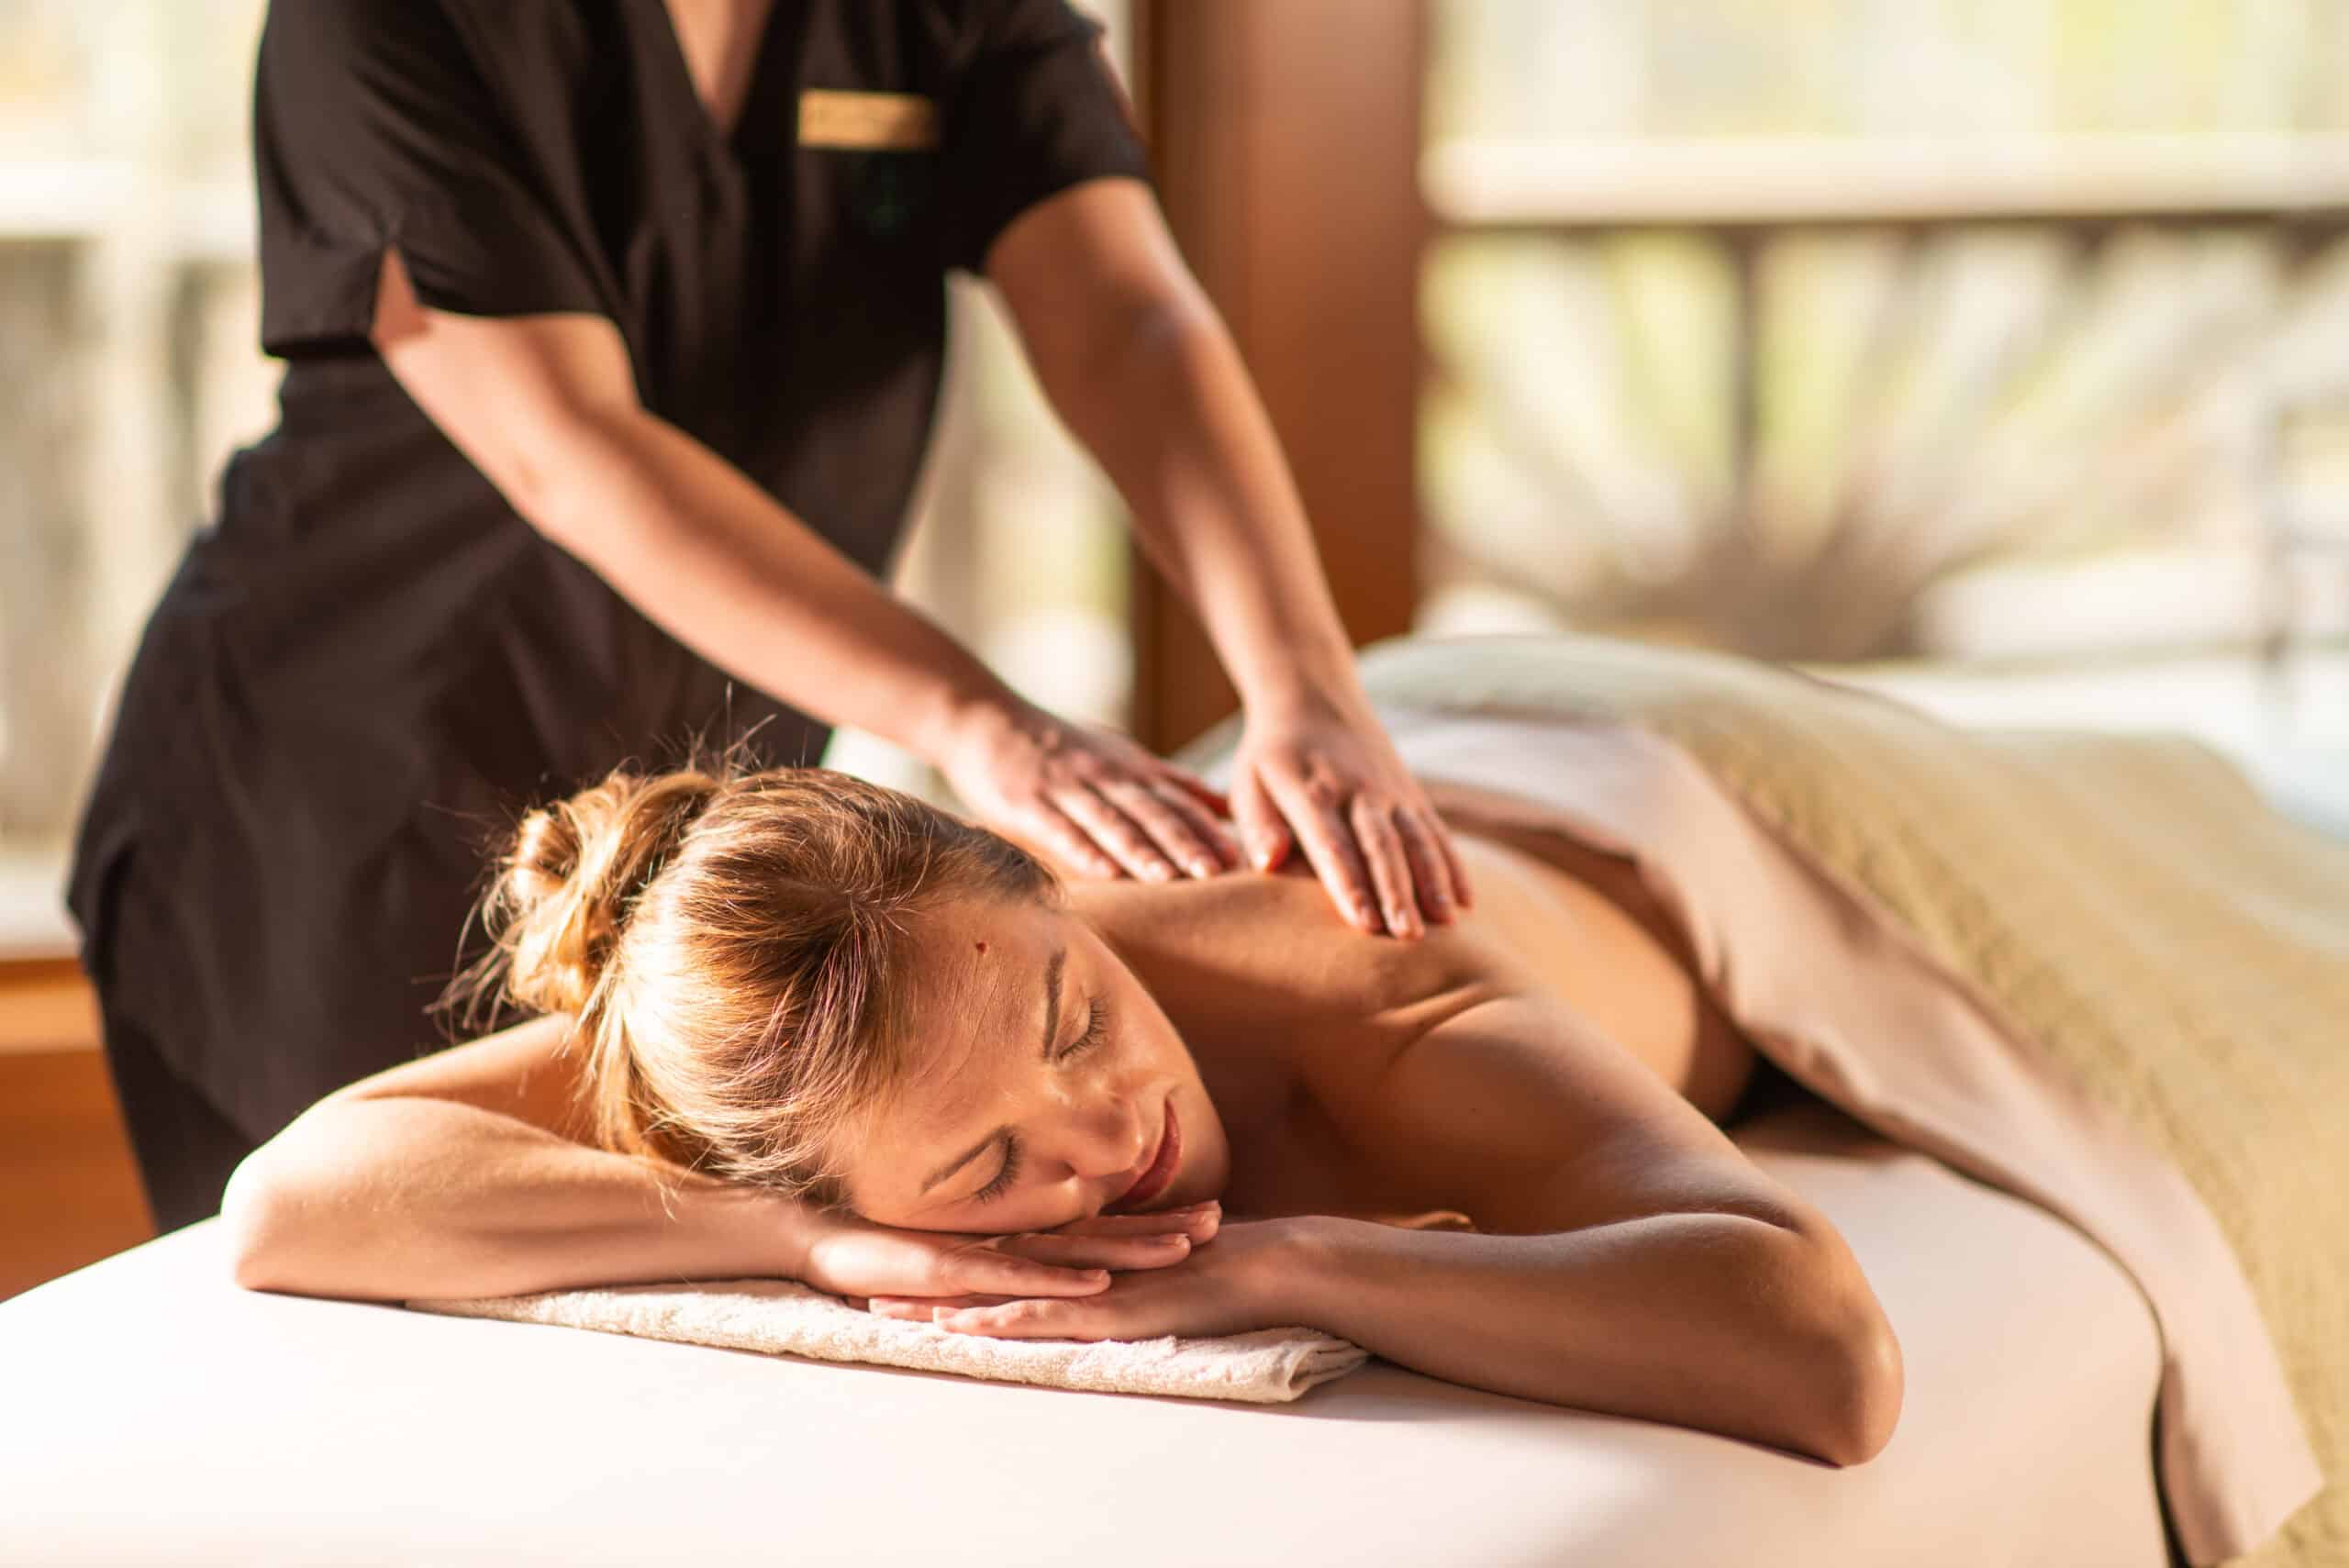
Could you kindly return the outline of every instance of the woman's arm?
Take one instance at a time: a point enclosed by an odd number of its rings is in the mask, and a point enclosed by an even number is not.
[[[1430,1374],[1521,1396],[1689,1426],[1796,1449],[1838,1464],[1865,1462],[1887,1441],[1901,1404],[1902,1373],[1898,1340],[1847,1245],[1818,1209],[1766,1175],[1656,1074],[1552,997],[1476,983],[1427,1002],[1431,1024],[1381,1066],[1320,1084],[1318,1095],[1348,1146],[1367,1150],[1410,1200],[1461,1209],[1486,1233],[1418,1231],[1322,1215],[1234,1222],[1180,1268],[1082,1300],[978,1305],[927,1314],[920,1303],[879,1305],[895,1316],[924,1316],[958,1331],[1042,1337],[1126,1338],[1308,1323]]]
[[[664,1163],[606,1151],[582,1142],[577,1113],[580,1053],[565,1048],[571,1019],[551,1014],[381,1072],[328,1095],[245,1159],[231,1175],[221,1208],[238,1283],[249,1288],[363,1299],[495,1296],[586,1285],[703,1278],[788,1277],[839,1294],[996,1292],[1056,1296],[1097,1293],[1109,1284],[1106,1270],[1159,1268],[1171,1261],[1161,1238],[1177,1232],[1201,1242],[1214,1236],[1219,1215],[1152,1215],[1098,1219],[1042,1235],[977,1237],[888,1229]]]
[[[1382,1354],[1438,1375],[1526,1396],[1687,1425],[1798,1449],[1840,1464],[1862,1462],[1883,1447],[1898,1417],[1902,1382],[1898,1340],[1847,1244],[1817,1208],[1760,1170],[1705,1116],[1575,1010],[1546,992],[1500,985],[1465,988],[1340,1112],[1350,1136],[1399,1151],[1419,1181],[1475,1218],[1485,1235],[1419,1234],[1322,1217],[1300,1222],[1302,1266],[1284,1274],[1285,1306]]]
[[[1699,1211],[1662,1215],[1552,1235],[1495,1236],[1424,1232],[1320,1216],[1298,1220],[1293,1265],[1272,1273],[1273,1317],[1316,1325],[1418,1371],[1499,1393],[1746,1437],[1846,1465],[1871,1459],[1888,1440],[1900,1407],[1901,1367],[1897,1342],[1847,1251],[1831,1230],[1806,1233],[1741,1215]]]
[[[582,1053],[567,1048],[571,1019],[551,1014],[373,1074],[326,1096],[248,1157],[233,1172],[222,1203],[239,1283],[251,1288],[370,1299],[516,1294],[582,1284],[698,1277],[796,1275],[802,1216],[798,1206],[770,1193],[722,1184],[676,1167],[588,1147],[577,1118]]]
[[[239,1284],[248,1288],[362,1299],[511,1295],[584,1285],[715,1277],[798,1277],[798,1207],[777,1195],[584,1147],[502,1114],[428,1097],[329,1097],[308,1110],[236,1168],[221,1205]]]
[[[1175,1269],[1122,1279],[1099,1296],[1075,1300],[874,1297],[873,1311],[959,1331],[1012,1338],[1133,1339],[1237,1333],[1287,1324],[1306,1324],[1345,1338],[1404,1366],[1458,1383],[1536,1400],[1676,1424],[1789,1448],[1840,1465],[1865,1462],[1883,1448],[1898,1416],[1902,1380],[1898,1347],[1856,1267],[1831,1230],[1794,1229],[1744,1215],[1696,1209],[1542,1235],[1475,1235],[1321,1215],[1234,1222]]]

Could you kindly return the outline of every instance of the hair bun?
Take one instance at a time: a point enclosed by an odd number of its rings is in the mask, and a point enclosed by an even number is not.
[[[599,986],[635,901],[679,848],[691,826],[723,787],[718,779],[699,771],[674,772],[648,778],[616,770],[600,784],[526,815],[519,826],[490,899],[490,931],[505,964],[505,993],[517,1004],[533,1011],[578,1013]]]

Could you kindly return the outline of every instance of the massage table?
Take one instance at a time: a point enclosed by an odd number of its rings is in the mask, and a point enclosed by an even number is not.
[[[1849,1240],[1899,1334],[1908,1389],[1897,1435],[1875,1461],[1842,1470],[1784,1451],[1663,1425],[1545,1406],[1446,1384],[1379,1361],[1283,1406],[1067,1392],[238,1289],[217,1219],[190,1226],[0,1304],[0,1562],[8,1564],[542,1563],[1108,1564],[1503,1564],[2160,1568],[2171,1562],[2149,1449],[2160,1350],[2149,1307],[2106,1252],[2050,1214],[1879,1138],[1808,1095],[1741,1125],[1732,1135],[1760,1165],[1819,1205]]]

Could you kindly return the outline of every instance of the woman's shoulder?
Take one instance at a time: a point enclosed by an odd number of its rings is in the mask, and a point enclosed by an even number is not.
[[[333,1092],[329,1101],[416,1097],[457,1102],[513,1118],[574,1142],[593,1143],[584,1107],[585,1051],[574,1033],[574,1020],[566,1014],[541,1014],[482,1037],[387,1068]]]
[[[1698,983],[1683,935],[1637,881],[1636,869],[1602,852],[1454,825],[1456,843],[1476,894],[1474,906],[1415,941],[1365,936],[1344,922],[1309,869],[1296,862],[1277,875],[1245,873],[1174,884],[1076,884],[1074,899],[1186,1034],[1211,1041],[1234,1032],[1259,1039],[1275,1023],[1302,1077],[1316,1078],[1325,1068],[1352,1075],[1409,1047],[1471,997],[1507,995],[1542,998],[1568,1007],[1648,1067],[1667,1085],[1713,1110],[1742,1085],[1751,1051]]]
[[[1508,951],[1473,917],[1411,941],[1365,935],[1347,923],[1300,855],[1274,873],[1241,872],[1165,884],[1123,882],[1074,884],[1071,889],[1073,909],[1092,924],[1171,1011],[1251,1018],[1335,1015],[1356,1024],[1410,1010],[1435,995],[1508,966]]]

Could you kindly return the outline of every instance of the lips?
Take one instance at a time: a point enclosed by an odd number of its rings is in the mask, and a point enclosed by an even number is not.
[[[1151,1200],[1168,1185],[1179,1166],[1181,1149],[1180,1128],[1170,1097],[1165,1105],[1165,1120],[1162,1138],[1153,1159],[1128,1190],[1103,1211],[1129,1211]]]

